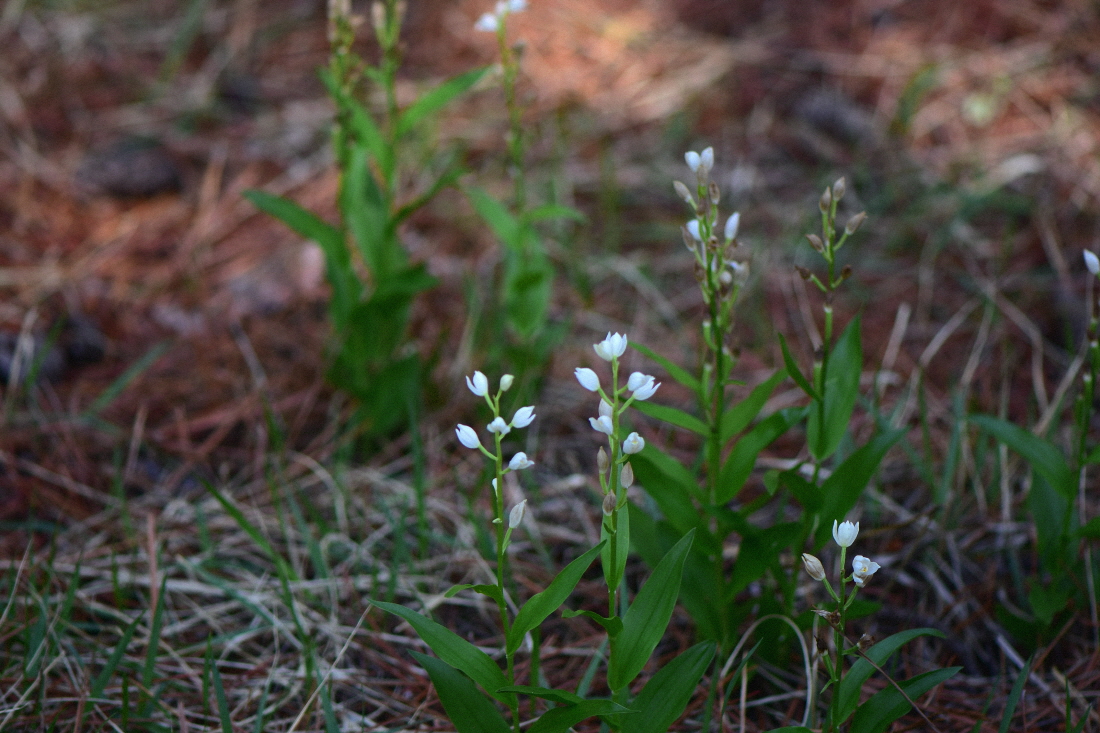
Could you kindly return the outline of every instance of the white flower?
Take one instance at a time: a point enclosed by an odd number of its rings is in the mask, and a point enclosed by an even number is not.
[[[508,465],[508,468],[513,471],[522,470],[530,467],[534,465],[533,461],[529,460],[524,452],[518,452],[511,460]]]
[[[701,163],[701,158],[698,152],[688,151],[685,155],[685,161],[689,167],[693,172],[697,172]]]
[[[1090,273],[1094,275],[1100,275],[1100,259],[1092,251],[1084,250],[1083,254],[1086,266]]]
[[[636,371],[629,376],[627,384],[627,388],[631,391],[635,391],[648,382],[653,380],[653,377]]]
[[[610,361],[615,358],[622,356],[625,351],[628,341],[626,335],[617,333],[613,334],[609,332],[603,341],[592,346],[599,357],[606,361]]]
[[[509,529],[513,530],[519,527],[524,517],[527,500],[525,499],[514,506],[510,511],[508,523]]]
[[[727,220],[724,231],[724,234],[726,241],[730,241],[736,238],[739,226],[739,212],[734,212]]]
[[[657,390],[661,385],[661,383],[655,383],[654,378],[650,376],[646,382],[632,392],[633,398],[640,401],[648,400]]]
[[[880,565],[861,555],[857,555],[853,560],[853,579],[857,586],[862,588],[868,578],[880,569]]]
[[[606,417],[611,418],[613,414],[613,409],[612,405],[605,400],[601,398],[600,403],[598,410],[599,417]]]
[[[859,523],[852,524],[849,520],[838,525],[835,519],[832,532],[834,540],[840,547],[846,548],[852,545],[858,535],[859,529]]]
[[[508,434],[512,427],[504,421],[502,417],[497,417],[486,427],[490,432],[497,433],[504,435]]]
[[[476,433],[471,427],[459,423],[456,428],[456,434],[460,443],[464,446],[470,449],[477,449],[481,447],[480,441]]]
[[[707,147],[700,155],[700,165],[706,174],[713,168],[714,162],[714,151],[712,147]]]
[[[517,410],[510,424],[510,427],[521,428],[527,427],[533,420],[536,416],[534,412],[534,406],[526,406]]]
[[[479,371],[475,371],[472,381],[468,375],[466,378],[466,383],[471,392],[477,396],[484,397],[488,391],[488,381],[486,375]]]
[[[697,241],[702,241],[700,229],[700,225],[698,220],[692,220],[686,223],[686,227],[693,238]]]
[[[594,392],[598,391],[600,387],[600,383],[598,375],[592,369],[586,368],[576,368],[575,375],[578,381],[586,390]]]
[[[638,453],[645,448],[645,440],[636,432],[631,432],[623,443],[623,453],[630,455]]]
[[[499,27],[499,19],[494,13],[484,13],[475,24],[475,30],[486,32],[496,32]]]
[[[588,418],[593,429],[609,436],[613,434],[614,429],[612,419],[608,416],[601,416],[598,418]]]
[[[501,392],[506,392],[510,389],[514,382],[514,376],[510,374],[506,374],[501,377],[499,385]]]

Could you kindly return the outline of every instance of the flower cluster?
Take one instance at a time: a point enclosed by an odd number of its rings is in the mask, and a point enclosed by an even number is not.
[[[520,429],[529,426],[536,417],[534,406],[525,406],[516,411],[510,421],[505,421],[501,415],[499,406],[502,394],[508,391],[514,382],[514,376],[507,374],[501,378],[496,396],[489,394],[488,378],[481,371],[476,371],[472,377],[466,376],[467,387],[474,395],[485,399],[494,413],[494,418],[487,426],[487,430],[494,434],[498,451],[495,455],[483,446],[475,430],[465,424],[457,424],[456,435],[460,443],[467,448],[480,451],[488,458],[495,460],[499,457],[500,439],[514,428]],[[505,472],[525,469],[535,465],[523,452],[517,452],[507,464]]]
[[[862,588],[870,577],[882,567],[877,563],[862,555],[856,555],[852,562],[852,574],[846,578],[842,578],[842,582],[853,581],[857,587]],[[859,532],[859,522],[854,523],[847,521],[840,523],[834,520],[832,532],[833,539],[841,549],[842,562],[847,549],[855,542]],[[808,553],[803,553],[802,558],[805,570],[814,581],[824,581],[831,595],[836,599],[836,594],[826,579],[825,570],[819,559]]]
[[[475,24],[475,29],[479,31],[490,32],[495,32],[500,28],[502,23],[509,14],[524,11],[527,6],[526,0],[499,0],[496,4],[493,12],[484,13]]]

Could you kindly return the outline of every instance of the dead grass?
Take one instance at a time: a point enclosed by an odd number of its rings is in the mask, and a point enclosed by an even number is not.
[[[254,730],[262,697],[266,730],[324,728],[315,680],[329,680],[337,719],[349,730],[446,730],[439,700],[405,651],[421,644],[409,630],[366,610],[370,597],[420,605],[492,652],[496,631],[487,612],[469,599],[440,596],[449,585],[486,577],[479,546],[478,466],[452,444],[452,424],[470,413],[455,377],[479,365],[454,360],[465,324],[463,283],[487,277],[496,263],[495,246],[454,196],[412,221],[404,239],[442,281],[414,318],[422,349],[438,354],[435,395],[422,425],[425,462],[415,465],[405,436],[362,464],[349,458],[336,430],[348,406],[324,385],[324,290],[315,252],[240,199],[250,186],[287,194],[332,219],[335,185],[324,133],[330,112],[313,71],[326,57],[323,16],[301,2],[212,2],[179,72],[157,87],[165,49],[181,32],[178,4],[117,2],[101,8],[9,2],[0,14],[0,330],[44,334],[62,317],[81,313],[107,337],[106,355],[26,394],[7,390],[0,432],[0,514],[6,595],[0,639],[0,730],[112,729],[125,694],[134,706],[144,691],[113,678],[92,698],[96,677],[130,624],[134,630],[119,664],[140,681],[151,639],[153,598],[163,583],[164,615],[153,657],[158,705],[130,725],[187,731],[219,728],[218,704],[204,655],[212,649],[235,727]],[[592,232],[554,246],[574,278],[555,298],[554,317],[571,324],[570,337],[552,360],[528,450],[540,464],[526,490],[536,510],[514,557],[533,593],[549,575],[547,559],[566,560],[598,535],[590,469],[595,445],[578,425],[587,410],[570,377],[596,335],[615,329],[691,362],[700,303],[675,230],[680,215],[669,189],[683,149],[712,141],[752,250],[755,281],[743,314],[741,378],[755,384],[779,361],[772,333],[784,332],[805,356],[815,347],[814,297],[790,268],[820,185],[846,173],[853,207],[873,214],[850,255],[857,272],[840,313],[864,312],[865,386],[878,385],[881,411],[913,429],[914,454],[891,453],[862,511],[887,581],[870,594],[884,606],[864,627],[878,637],[916,625],[942,629],[947,641],[914,650],[904,661],[914,671],[958,662],[965,671],[922,705],[942,731],[992,730],[1026,653],[996,620],[996,604],[1011,602],[1012,566],[1035,568],[1024,467],[964,434],[956,471],[945,473],[959,401],[976,411],[1001,412],[1025,425],[1062,426],[1061,398],[1071,390],[1083,295],[1079,250],[1094,245],[1100,190],[1100,92],[1096,87],[1098,15],[1084,2],[778,4],[714,36],[723,8],[701,2],[536,1],[515,27],[528,42],[525,60],[540,187],[553,178],[593,222]],[[1084,607],[1042,647],[1012,730],[1061,730],[1067,686],[1075,719],[1097,703],[1096,624]],[[415,3],[408,40],[410,86],[492,60],[490,43],[468,31],[482,2]],[[75,176],[86,153],[132,135],[156,137],[181,176],[181,191],[121,200],[88,188]],[[474,97],[440,139],[467,139],[469,164],[487,182],[499,177],[504,111],[489,90]],[[593,653],[593,630],[583,622],[558,619],[544,634],[544,671],[555,685],[577,680]],[[746,699],[748,731],[801,715],[798,682],[762,666]],[[124,371],[160,342],[168,349],[100,412],[86,412]],[[289,577],[206,490],[217,486],[288,562]],[[677,616],[662,655],[692,643],[688,618]],[[40,663],[17,654],[35,634],[54,641]],[[691,442],[642,424],[646,436],[690,455]],[[778,444],[764,465],[785,465],[799,446]],[[417,475],[423,475],[425,524],[419,527]],[[931,510],[937,490],[948,496],[948,512]],[[254,95],[224,90],[230,74]],[[578,606],[600,595],[582,584]],[[912,715],[893,730],[922,730]],[[1085,730],[1100,730],[1095,709]],[[852,426],[865,435],[870,415]]]

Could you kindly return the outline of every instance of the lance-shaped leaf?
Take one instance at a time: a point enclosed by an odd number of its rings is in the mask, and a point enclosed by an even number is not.
[[[546,712],[528,729],[528,733],[564,733],[577,723],[587,718],[600,715],[632,713],[634,711],[610,700],[600,699],[589,699],[570,706],[555,708]]]
[[[829,356],[822,402],[811,406],[807,430],[807,443],[812,454],[820,461],[826,459],[835,452],[846,432],[859,392],[859,383],[862,367],[862,351],[860,339],[860,319],[857,315],[849,324],[837,341]]]
[[[1034,471],[1043,476],[1051,486],[1064,496],[1071,499],[1076,496],[1077,481],[1067,462],[1063,453],[1051,442],[1012,423],[987,415],[973,415],[968,421],[977,425],[1026,459]]]
[[[499,700],[507,704],[514,703],[514,695],[496,692],[509,683],[497,665],[489,656],[461,637],[434,621],[401,605],[372,600],[372,604],[407,621],[427,645],[448,665],[466,674],[488,692]]]
[[[612,642],[607,681],[609,687],[616,692],[629,685],[643,668],[662,637],[672,614],[679,591],[684,564],[694,536],[694,528],[677,542],[656,567],[647,582],[640,590],[623,618],[623,630]]]
[[[863,683],[876,671],[874,666],[865,659],[859,659],[845,675],[837,692],[837,705],[838,719],[843,722],[855,709],[858,704]],[[931,628],[918,628],[894,634],[875,644],[866,652],[866,656],[881,667],[890,656],[906,643],[920,636],[930,636],[945,638],[943,633]]]
[[[525,635],[536,627],[565,602],[589,566],[602,549],[604,541],[597,545],[570,563],[559,573],[545,590],[532,596],[519,611],[508,634],[507,645],[507,654],[513,654],[519,647]]]
[[[639,713],[628,720],[631,733],[665,733],[683,712],[713,657],[716,646],[711,642],[702,642],[685,651],[663,667],[649,681],[631,705]]]
[[[853,717],[849,733],[883,733],[889,725],[910,710],[912,704],[892,685],[877,693],[859,707]],[[915,699],[955,675],[962,667],[953,667],[927,672],[898,683],[909,699]]]
[[[462,673],[440,660],[411,650],[412,655],[428,673],[446,712],[459,733],[510,733],[510,727],[500,713],[488,699],[480,693],[475,685]]]

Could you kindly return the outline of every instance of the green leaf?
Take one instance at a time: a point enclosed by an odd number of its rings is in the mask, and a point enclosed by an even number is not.
[[[463,590],[469,589],[488,597],[499,603],[504,601],[504,596],[499,586],[487,584],[462,584],[454,586],[447,590],[444,596],[449,599]]]
[[[1008,733],[1013,715],[1023,692],[1024,687],[1035,659],[1035,654],[1033,654],[1021,669],[1016,679],[1005,704],[999,729],[999,733]]]
[[[790,352],[784,337],[781,333],[778,336],[787,373],[806,394],[816,401],[820,401],[821,398],[819,394],[801,372],[798,366]]]
[[[638,351],[648,358],[662,366],[673,380],[690,389],[697,395],[701,393],[701,382],[688,371],[643,345],[635,342],[629,342],[629,346]]]
[[[1072,499],[1076,496],[1077,481],[1066,460],[1062,451],[1051,442],[1014,424],[989,415],[973,415],[969,420],[1025,458],[1035,472],[1043,476],[1054,489],[1067,498]]]
[[[234,733],[234,730],[230,714],[228,699],[226,694],[221,676],[216,664],[211,664],[212,680],[215,691],[216,700],[222,733]]]
[[[81,415],[82,419],[88,419],[100,413],[110,405],[126,387],[155,363],[168,349],[168,344],[162,342],[154,345],[136,362],[128,368],[105,389]]]
[[[586,699],[569,691],[540,687],[521,685],[514,685],[501,688],[500,692],[505,692],[523,694],[551,701],[560,704],[570,705],[582,702]]]
[[[701,420],[679,409],[652,403],[634,401],[632,406],[644,414],[681,428],[694,432],[699,435],[704,436],[709,435],[709,427]]]
[[[801,524],[796,522],[779,523],[761,530],[752,530],[745,526],[745,531],[738,530],[742,537],[741,548],[730,578],[728,592],[732,598],[764,575],[768,568],[774,566],[780,554],[797,541],[801,532]]]
[[[723,444],[747,428],[759,413],[775,388],[787,375],[786,370],[777,370],[769,379],[755,387],[746,398],[724,413],[721,428],[721,440]]]
[[[573,207],[555,204],[544,204],[526,212],[524,220],[529,223],[551,219],[568,219],[579,222],[583,222],[588,219],[584,214]]]
[[[822,497],[821,519],[815,538],[818,548],[831,537],[832,519],[842,520],[853,507],[877,470],[884,456],[905,434],[905,428],[882,433],[855,451],[822,483],[820,492]]]
[[[816,733],[812,730],[802,726],[787,726],[777,729],[772,729],[767,733]]]
[[[510,733],[511,728],[502,715],[465,675],[445,662],[414,651],[409,652],[428,673],[447,714],[459,733]]]
[[[661,668],[648,682],[632,703],[632,707],[639,713],[630,719],[629,730],[633,733],[665,733],[674,722],[680,717],[714,656],[716,646],[711,642],[702,642],[685,651]]]
[[[519,647],[527,633],[536,628],[546,618],[563,604],[572,592],[584,573],[601,551],[605,542],[602,542],[571,562],[558,574],[547,588],[531,597],[519,611],[509,631],[507,642],[507,652],[512,655]]]
[[[759,453],[776,439],[804,418],[807,409],[811,408],[786,408],[771,415],[762,420],[736,442],[721,470],[716,500],[719,505],[729,503],[742,488],[754,468]]]
[[[833,455],[847,431],[849,422],[859,393],[859,383],[862,367],[862,352],[860,338],[860,316],[855,316],[840,336],[829,356],[822,401],[811,408],[807,429],[807,443],[812,455],[821,461]]]
[[[135,631],[143,616],[139,615],[128,625],[100,673],[93,681],[90,688],[89,697],[94,699],[101,698],[108,683],[121,662]]]
[[[401,206],[393,216],[390,223],[391,228],[395,227],[429,202],[444,188],[454,185],[464,172],[462,168],[452,162],[448,164],[440,175],[435,179],[430,187],[411,201]]]
[[[1100,463],[1100,445],[1097,445],[1090,451],[1085,459],[1085,463],[1090,464],[1095,464]]]
[[[470,186],[464,189],[475,210],[485,223],[489,226],[500,241],[508,248],[515,249],[519,247],[519,239],[520,227],[519,223],[504,204],[482,189]]]
[[[376,284],[383,282],[392,274],[405,266],[406,255],[398,242],[389,221],[389,206],[369,166],[368,154],[365,148],[357,146],[351,150],[342,179],[340,194],[340,206],[343,219],[355,242]]]
[[[609,637],[613,638],[619,634],[622,630],[623,626],[622,620],[618,617],[607,618],[593,611],[587,610],[575,610],[563,609],[562,614],[563,618],[572,618],[580,616],[586,617],[592,620],[604,628]]]
[[[598,699],[590,699],[573,705],[551,709],[545,713],[529,727],[528,733],[563,733],[579,722],[590,717],[614,714],[634,713],[634,711],[610,700]]]
[[[244,196],[260,210],[278,219],[299,235],[318,244],[325,258],[327,279],[332,289],[333,302],[330,309],[336,330],[341,332],[346,326],[347,315],[359,298],[361,287],[351,268],[350,256],[341,232],[293,202],[258,190],[244,191]]]
[[[691,530],[669,551],[657,566],[646,583],[639,591],[623,618],[623,631],[613,640],[607,679],[608,685],[613,692],[618,692],[631,683],[646,664],[656,646],[662,638],[673,611],[679,591],[684,563],[693,540],[695,531]]]
[[[882,733],[889,725],[907,712],[912,707],[896,688],[891,685],[877,693],[859,707],[853,717],[849,733]],[[955,675],[962,667],[952,667],[928,672],[899,683],[899,685],[911,699],[915,699]]]
[[[1077,533],[1079,537],[1091,539],[1100,539],[1100,517],[1094,517],[1078,529]]]
[[[490,67],[482,67],[453,77],[421,96],[399,115],[396,127],[396,133],[398,137],[405,135],[419,122],[426,117],[441,109],[472,87],[483,77]]]
[[[818,514],[824,504],[824,497],[821,489],[813,484],[802,476],[798,467],[778,473],[778,480],[780,484],[788,489],[805,510],[806,515]]]
[[[370,601],[373,605],[401,617],[410,624],[425,643],[448,665],[462,671],[492,695],[505,704],[514,704],[514,696],[495,692],[509,683],[494,661],[486,654],[453,632],[432,620],[403,606],[379,601]]]
[[[844,721],[857,708],[863,683],[877,670],[865,659],[859,658],[845,675],[837,691],[837,701],[838,721]],[[931,636],[939,638],[946,638],[943,633],[931,628],[919,628],[897,633],[877,643],[866,651],[866,656],[879,666],[883,666],[888,658],[902,646],[915,638],[922,636]]]

